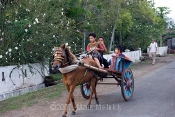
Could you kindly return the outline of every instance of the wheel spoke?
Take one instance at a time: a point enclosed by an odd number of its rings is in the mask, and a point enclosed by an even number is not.
[[[84,90],[85,96],[87,93],[87,89],[85,87]]]
[[[84,89],[85,96],[86,95],[88,95],[88,90],[85,84]]]
[[[127,77],[127,71],[125,74],[125,81]]]
[[[131,93],[131,88],[129,86],[128,92]]]
[[[129,97],[129,91],[126,91],[126,97]]]
[[[128,97],[130,97],[131,93],[130,89],[129,91],[128,89]]]
[[[83,86],[84,94],[87,96],[91,95],[90,94],[90,88],[87,88],[87,84],[83,84]]]
[[[83,87],[84,93],[87,89],[84,87],[84,89]]]
[[[131,86],[129,92],[130,90],[130,92],[131,94],[133,90]]]
[[[130,79],[130,83],[132,86],[132,79]]]
[[[127,98],[128,96],[129,98],[130,93],[129,92],[126,88],[128,87],[124,86],[124,92]]]
[[[126,80],[126,73],[124,76],[124,80]]]
[[[127,97],[127,91],[128,90],[124,89],[124,92]]]
[[[127,70],[127,78],[129,78],[129,72]]]
[[[124,85],[124,90],[126,90],[126,85]]]
[[[125,79],[124,81],[124,85],[126,86],[127,85],[127,81]]]
[[[128,79],[129,78],[131,81],[132,77],[130,73],[129,73]]]
[[[90,94],[90,90],[91,89],[87,90],[87,96],[91,95]]]
[[[89,91],[87,89],[85,94],[88,96],[89,95]]]

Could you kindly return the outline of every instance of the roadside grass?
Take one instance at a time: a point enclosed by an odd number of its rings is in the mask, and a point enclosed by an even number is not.
[[[61,96],[61,94],[65,89],[65,88],[64,84],[57,84],[59,85],[50,86],[52,87],[47,87],[43,89],[36,91],[31,92],[15,97],[10,98],[6,100],[0,102],[0,114],[2,114],[8,111],[21,109],[23,107],[29,107],[34,105],[35,104],[40,103],[38,102],[42,99],[43,101],[43,99],[47,101],[48,100],[52,100],[57,98]]]
[[[148,65],[151,65],[152,60],[150,59],[148,59],[140,63],[132,64],[131,63],[130,68],[134,70],[134,69],[137,70]],[[156,62],[160,62],[163,58],[164,60],[164,55],[163,57],[156,57]],[[175,54],[167,54],[165,57],[165,61],[166,59],[166,57],[175,57]]]
[[[51,74],[49,75],[53,77],[55,81],[63,79],[62,78],[62,74],[60,73],[56,73],[58,74]]]
[[[130,68],[134,70],[134,69],[137,70],[145,66],[150,65],[151,65],[151,60],[146,60],[143,62],[135,64],[131,64],[130,67]]]
[[[168,54],[168,56],[175,56],[175,54]]]

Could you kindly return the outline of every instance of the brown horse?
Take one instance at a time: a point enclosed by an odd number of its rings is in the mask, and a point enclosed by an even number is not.
[[[67,73],[63,73],[62,76],[62,80],[66,87],[68,91],[69,92],[68,97],[66,101],[66,106],[64,111],[64,115],[61,117],[66,117],[68,106],[69,102],[70,104],[70,100],[72,101],[73,109],[72,114],[75,115],[76,107],[76,105],[74,99],[73,93],[76,86],[81,84],[88,83],[91,85],[91,91],[89,103],[88,102],[87,108],[90,108],[90,106],[93,94],[95,94],[96,104],[100,104],[99,103],[96,91],[96,87],[98,79],[97,80],[96,74],[98,74],[82,66],[78,66],[75,70],[72,71]],[[54,48],[54,53],[53,57],[54,61],[52,65],[53,68],[63,68],[72,64],[76,59],[76,57],[70,52],[69,48],[67,48],[65,44],[60,47],[61,48],[55,47]],[[98,67],[95,61],[92,59],[88,57],[86,58],[85,58],[80,62],[83,62],[87,64],[91,65],[95,67]]]

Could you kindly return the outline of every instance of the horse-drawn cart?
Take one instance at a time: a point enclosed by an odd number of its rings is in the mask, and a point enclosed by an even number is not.
[[[114,57],[112,58],[116,60],[115,61],[112,69],[99,69],[95,67],[82,63],[79,63],[79,65],[86,67],[89,69],[97,71],[100,73],[102,73],[102,75],[99,75],[99,80],[102,81],[103,81],[103,78],[114,78],[116,81],[116,83],[97,83],[99,84],[116,85],[120,85],[123,98],[127,101],[129,101],[132,97],[134,90],[134,78],[131,69],[129,67],[132,61],[119,57]],[[83,84],[82,84],[80,88],[82,96],[86,99],[88,99],[90,98],[91,88],[89,84],[87,83]]]
[[[99,104],[98,98],[96,90],[96,86],[98,81],[99,80],[103,81],[103,78],[114,78],[116,81],[116,83],[112,83],[110,84],[120,85],[123,98],[127,101],[129,101],[132,97],[134,89],[134,80],[132,72],[129,68],[129,66],[131,63],[131,61],[120,57],[116,57],[114,56],[112,60],[112,64],[110,68],[108,69],[104,69],[98,68],[97,64],[92,58],[88,57],[88,56],[81,60],[82,61],[77,61],[76,57],[71,52],[66,46],[64,43],[61,47],[54,47],[53,61],[52,66],[55,69],[59,69],[59,70],[62,74],[62,80],[66,87],[69,93],[68,92],[68,97],[66,101],[66,105],[64,111],[63,117],[66,117],[67,112],[70,101],[71,100],[73,108],[72,114],[74,115],[76,112],[77,107],[76,106],[73,93],[76,86],[81,85],[81,92],[84,98],[89,99],[89,104],[88,102],[87,108],[90,108],[92,97],[94,93],[95,96],[96,104]],[[110,83],[105,83],[108,84]]]

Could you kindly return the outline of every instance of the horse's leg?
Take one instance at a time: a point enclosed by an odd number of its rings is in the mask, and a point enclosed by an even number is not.
[[[69,94],[70,91],[70,89],[69,85],[66,85],[66,88]]]
[[[98,80],[96,79],[95,83],[94,92],[96,101],[96,105],[97,103],[99,106],[98,95],[97,97],[96,87]]]
[[[77,113],[75,112],[77,108],[75,102],[73,93],[72,92],[71,99],[73,107],[72,115],[75,115]]]
[[[67,89],[69,89],[69,94],[67,99],[66,102],[66,106],[64,111],[64,115],[61,117],[66,117],[68,106],[68,105],[70,102],[71,97],[75,87],[70,86],[69,88],[67,86]]]
[[[90,109],[91,102],[94,91],[94,88],[95,86],[93,82],[93,79],[91,79],[91,86],[92,90],[90,96],[89,102],[87,106],[88,109]]]

